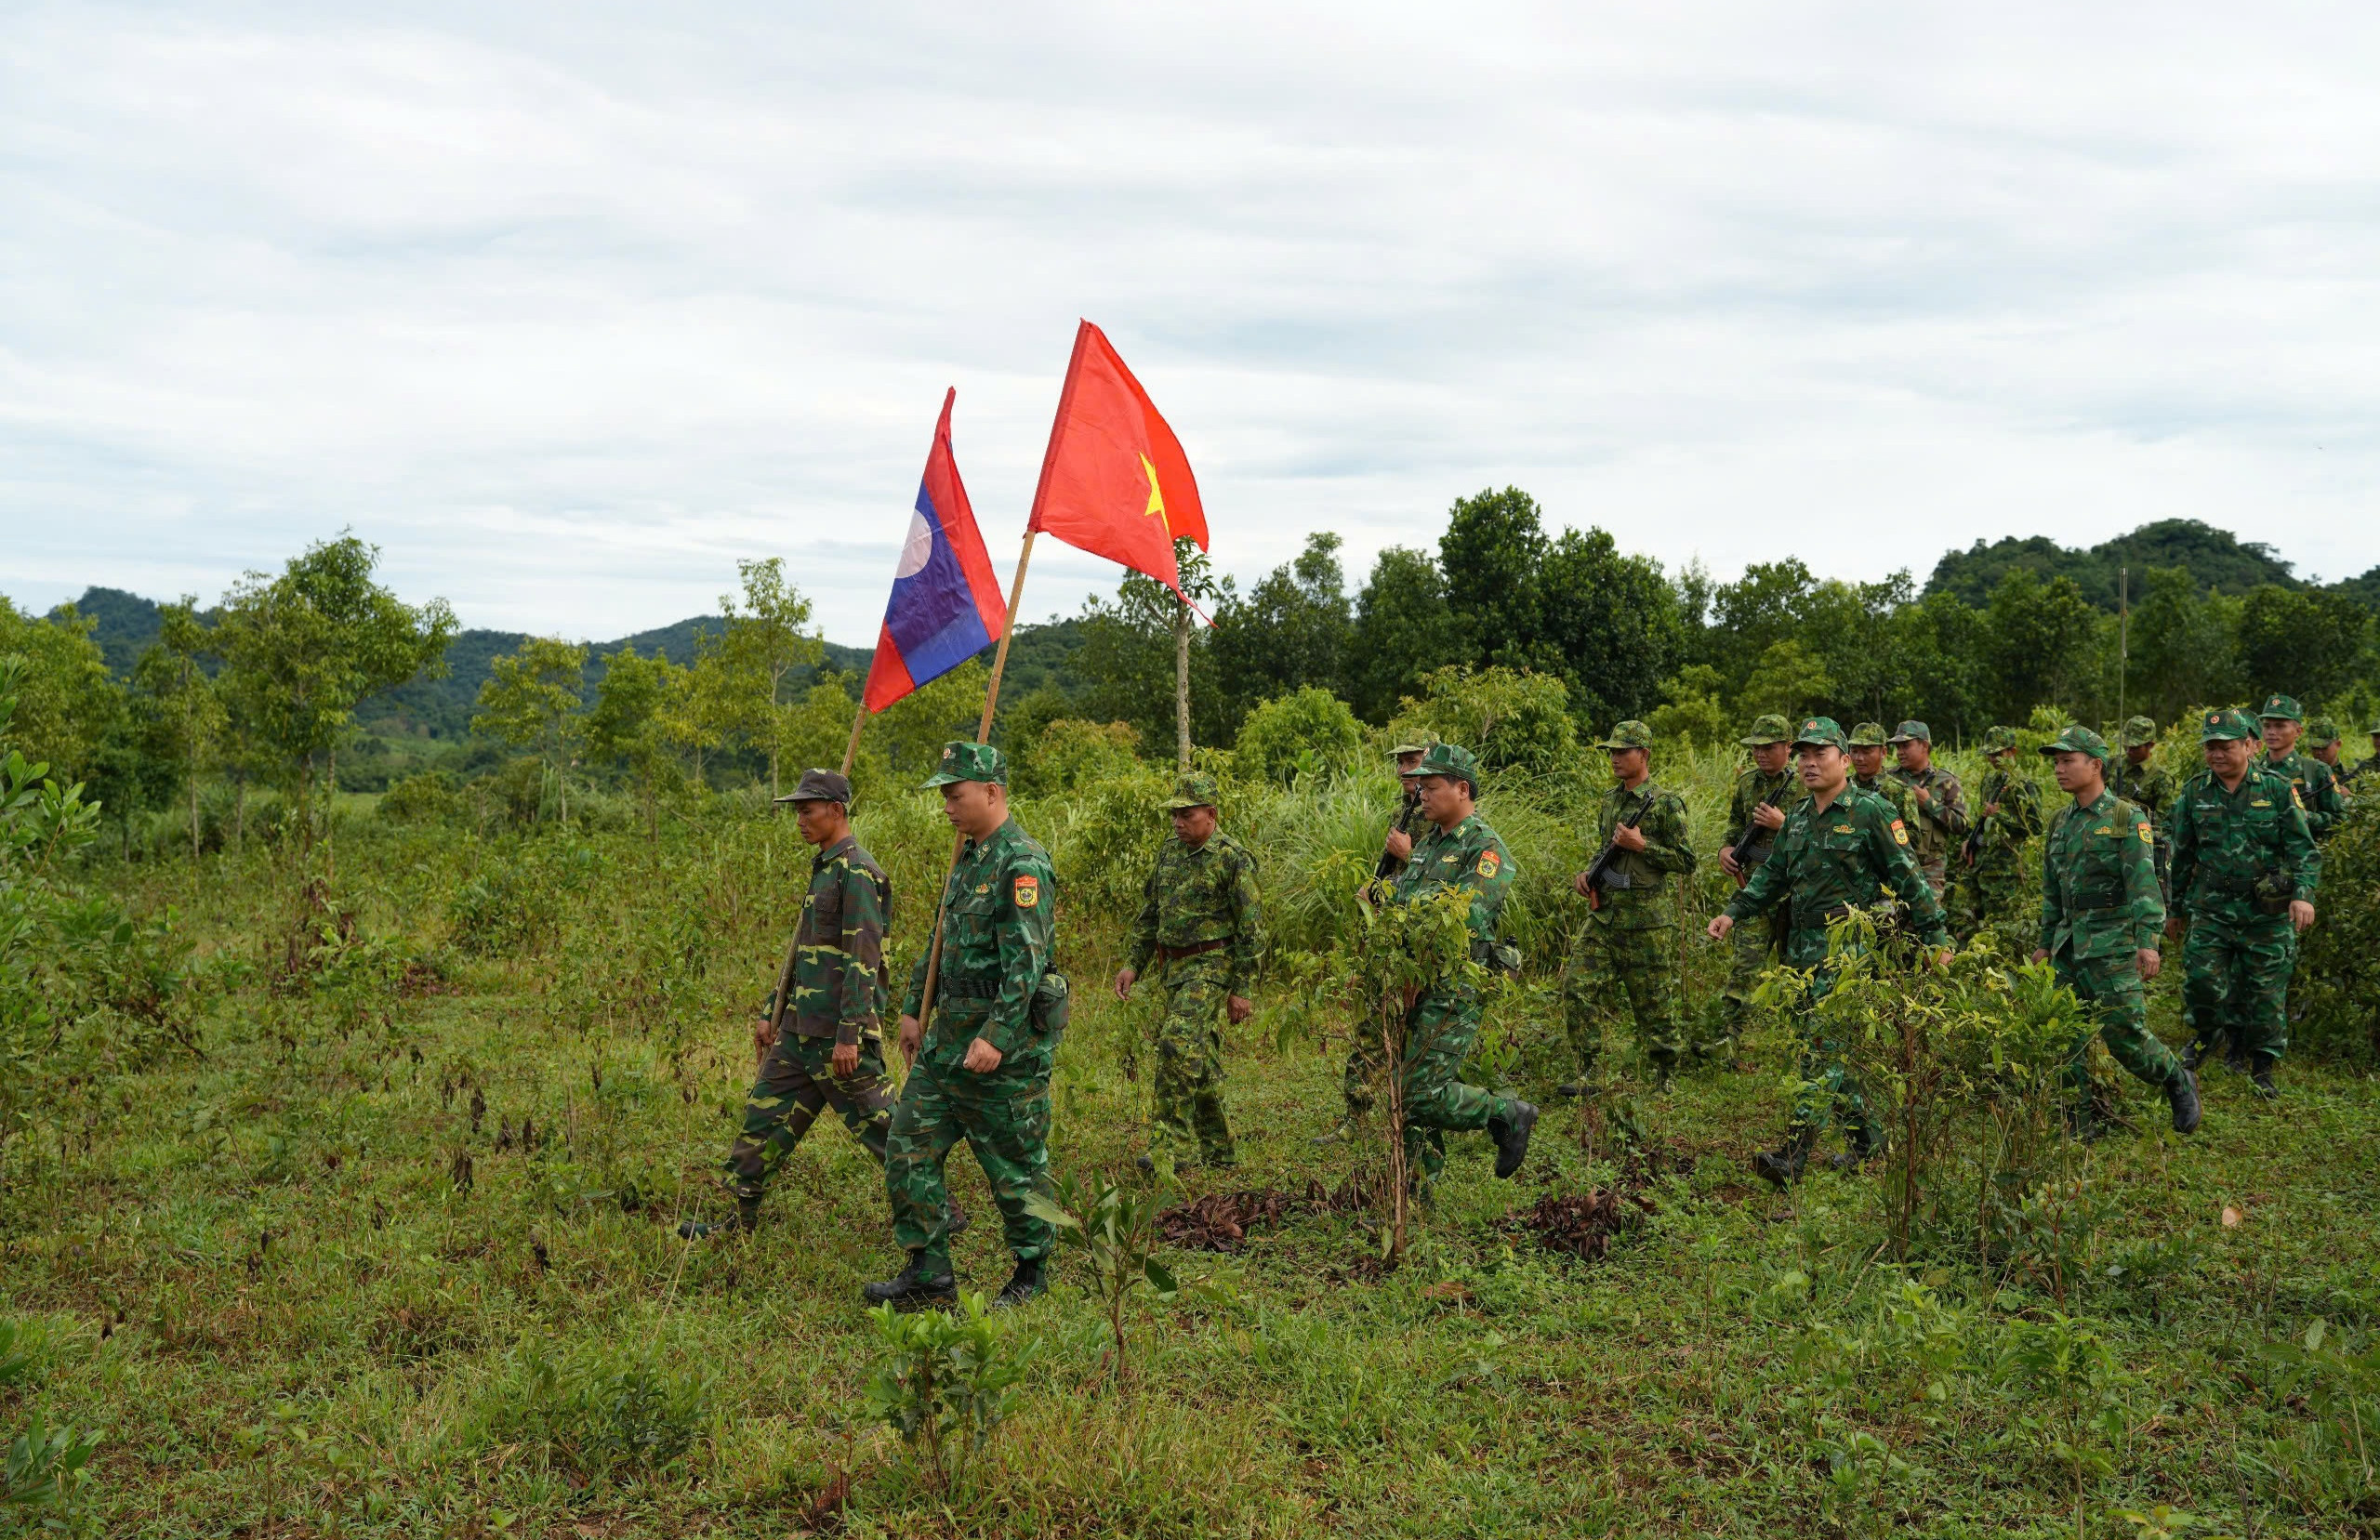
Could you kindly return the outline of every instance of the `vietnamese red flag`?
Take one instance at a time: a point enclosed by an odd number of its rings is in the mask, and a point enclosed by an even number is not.
[[[863,697],[867,711],[876,713],[973,656],[1002,635],[1006,609],[952,453],[949,428],[955,388],[946,394],[905,541]]]
[[[1195,479],[1180,442],[1099,327],[1084,320],[1079,327],[1027,529],[1048,533],[1062,541],[1146,574],[1181,592],[1173,542],[1185,536],[1207,549],[1210,537]]]

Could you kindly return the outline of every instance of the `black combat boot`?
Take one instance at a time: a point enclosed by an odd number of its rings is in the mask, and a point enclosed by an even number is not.
[[[1049,1291],[1042,1258],[1020,1258],[1011,1278],[991,1303],[989,1310],[998,1310],[1021,1307]]]
[[[1883,1141],[1871,1126],[1866,1124],[1858,1124],[1847,1131],[1847,1149],[1844,1153],[1829,1157],[1828,1165],[1838,1172],[1856,1171],[1883,1150]]]
[[[686,1241],[704,1239],[712,1235],[748,1232],[757,1228],[761,1200],[738,1198],[734,1218],[715,1223],[690,1219],[681,1222],[678,1228],[678,1235]]]
[[[1591,1080],[1583,1073],[1578,1079],[1556,1086],[1552,1094],[1562,1099],[1584,1099],[1592,1096],[1593,1088]]]
[[[946,1271],[932,1277],[923,1271],[923,1251],[911,1251],[908,1265],[891,1280],[865,1284],[862,1296],[870,1304],[891,1304],[898,1313],[910,1313],[931,1308],[951,1308],[958,1302],[954,1276]]]
[[[1509,1115],[1500,1114],[1488,1120],[1488,1131],[1497,1146],[1495,1175],[1500,1178],[1510,1178],[1519,1169],[1526,1158],[1532,1130],[1539,1116],[1538,1109],[1527,1101],[1515,1100]]]
[[[1815,1139],[1815,1132],[1807,1127],[1790,1130],[1784,1144],[1778,1151],[1762,1152],[1752,1157],[1752,1167],[1758,1177],[1781,1190],[1797,1180],[1806,1165]]]
[[[2281,1094],[2272,1077],[2272,1071],[2278,1060],[2276,1055],[2259,1054],[2254,1057],[2250,1073],[2252,1086],[2255,1095],[2266,1100],[2277,1100]]]
[[[2200,1125],[2202,1113],[2195,1076],[2189,1069],[2182,1068],[2166,1083],[2165,1090],[2172,1107],[2172,1126],[2175,1132],[2186,1135],[2194,1132]]]

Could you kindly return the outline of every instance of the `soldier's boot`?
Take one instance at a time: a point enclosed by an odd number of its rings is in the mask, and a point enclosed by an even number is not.
[[[1583,1099],[1591,1097],[1594,1091],[1590,1071],[1584,1071],[1574,1080],[1563,1083],[1554,1087],[1552,1094],[1556,1097],[1566,1099]]]
[[[2272,1077],[2272,1071],[2278,1060],[2275,1055],[2259,1054],[2254,1057],[2250,1073],[2252,1086],[2255,1095],[2266,1100],[2277,1100],[2281,1094]]]
[[[1678,1057],[1675,1053],[1663,1050],[1654,1050],[1648,1056],[1656,1092],[1665,1092],[1672,1086],[1678,1071]]]
[[[1847,1149],[1844,1153],[1829,1156],[1828,1165],[1838,1172],[1855,1171],[1882,1152],[1883,1141],[1871,1125],[1860,1122],[1847,1129]]]
[[[1815,1130],[1807,1125],[1799,1125],[1790,1130],[1782,1146],[1777,1152],[1765,1152],[1755,1155],[1752,1163],[1754,1173],[1763,1179],[1781,1190],[1797,1180],[1806,1165],[1815,1140]]]
[[[1519,1169],[1526,1158],[1533,1128],[1539,1117],[1538,1108],[1527,1101],[1514,1100],[1509,1113],[1500,1113],[1489,1120],[1487,1130],[1497,1146],[1495,1177],[1508,1179]]]
[[[1020,1259],[1011,1278],[991,1303],[988,1309],[998,1310],[1020,1307],[1048,1292],[1043,1258]]]
[[[678,1236],[688,1241],[704,1239],[715,1234],[749,1232],[757,1228],[761,1199],[738,1197],[735,1217],[732,1219],[714,1223],[692,1219],[682,1221],[678,1228]]]
[[[865,1284],[862,1291],[864,1298],[870,1304],[890,1304],[899,1313],[911,1313],[924,1309],[954,1307],[958,1301],[954,1276],[946,1271],[935,1276],[923,1271],[923,1251],[911,1251],[908,1263],[893,1279]]]
[[[2202,1114],[2195,1075],[2187,1068],[2177,1071],[2164,1086],[2172,1110],[2172,1126],[2175,1132],[2186,1135],[2194,1132],[2200,1125]]]

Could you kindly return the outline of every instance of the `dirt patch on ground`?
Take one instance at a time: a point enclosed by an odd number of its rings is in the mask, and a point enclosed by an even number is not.
[[[1605,1189],[1587,1194],[1547,1194],[1531,1208],[1510,1220],[1514,1228],[1530,1233],[1548,1249],[1587,1260],[1601,1259],[1606,1253],[1615,1236],[1641,1225],[1645,1217],[1656,1211],[1652,1203],[1640,1195]]]
[[[1359,1212],[1370,1207],[1371,1194],[1357,1179],[1351,1178],[1335,1189],[1327,1188],[1318,1180],[1310,1181],[1303,1190],[1260,1189],[1210,1193],[1161,1212],[1157,1218],[1158,1231],[1167,1244],[1187,1249],[1226,1253],[1239,1251],[1251,1231],[1276,1226],[1286,1219],[1302,1215]]]

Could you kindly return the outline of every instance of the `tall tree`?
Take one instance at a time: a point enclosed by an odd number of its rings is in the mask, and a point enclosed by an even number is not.
[[[721,599],[727,630],[717,653],[733,682],[730,698],[739,704],[734,718],[747,743],[766,752],[772,798],[780,793],[780,760],[789,707],[787,676],[798,667],[817,664],[824,656],[824,639],[807,629],[813,611],[810,600],[786,581],[782,558],[737,562],[744,595],[740,605],[733,595]]]
[[[2136,599],[2130,615],[2126,697],[2129,707],[2167,723],[2194,707],[2217,705],[2241,698],[2247,691],[2238,659],[2236,631],[2240,603],[2205,589],[2188,571],[2178,567],[2150,568],[2135,576]]]
[[[567,825],[567,776],[585,729],[581,714],[587,646],[555,638],[531,638],[513,653],[491,659],[491,671],[479,694],[479,712],[472,717],[472,731],[536,752],[557,786],[559,820]]]
[[[1130,724],[1146,745],[1175,740],[1176,617],[1180,604],[1170,588],[1138,573],[1126,573],[1113,600],[1094,597],[1087,602],[1080,621],[1083,641],[1074,659],[1085,715],[1097,720],[1119,720]],[[1189,652],[1193,735],[1209,744],[1223,743],[1235,734],[1238,718],[1230,715],[1219,686],[1210,630],[1202,626],[1194,631]],[[1205,559],[1192,542],[1176,542],[1184,584],[1212,582],[1217,611],[1235,602],[1236,590],[1228,578],[1213,580],[1197,565]]]
[[[1683,632],[1674,592],[1657,563],[1646,558],[1620,554],[1612,536],[1602,529],[1566,530],[1546,548],[1536,575],[1539,647],[1567,684],[1569,707],[1580,721],[1600,730],[1620,719],[1646,716],[1660,700],[1660,682],[1675,665],[1682,650]]]
[[[2289,692],[2309,702],[2325,700],[2355,680],[2362,671],[2373,618],[2347,595],[2331,590],[2291,589],[2266,584],[2250,591],[2242,599],[2238,625],[2239,652],[2251,697],[2257,698],[2277,691]]]
[[[2014,567],[2001,579],[1989,605],[1987,655],[1997,681],[1997,709],[2003,722],[2023,722],[2038,704],[2061,704],[2082,717],[2106,715],[2097,701],[2112,658],[2101,616],[2071,578],[2057,576],[2044,580],[2028,567]]]
[[[1303,553],[1255,583],[1246,597],[1217,608],[1212,640],[1219,678],[1233,717],[1243,716],[1257,704],[1309,685],[1342,692],[1353,633],[1353,614],[1337,553],[1342,542],[1335,533],[1310,533]]]
[[[1449,606],[1474,663],[1558,673],[1561,660],[1542,642],[1539,576],[1549,546],[1538,504],[1525,492],[1510,485],[1500,492],[1491,489],[1454,503],[1438,554]]]
[[[1405,696],[1418,691],[1424,677],[1468,655],[1465,642],[1455,632],[1445,581],[1435,559],[1425,552],[1393,546],[1382,551],[1356,599],[1346,670],[1350,700],[1360,717],[1376,725],[1387,722]]]
[[[195,596],[185,596],[179,602],[159,606],[160,639],[143,652],[135,668],[135,681],[167,725],[178,773],[187,792],[190,840],[193,863],[201,854],[200,777],[213,764],[225,724],[224,707],[201,660],[214,652],[213,639],[197,612]]]

